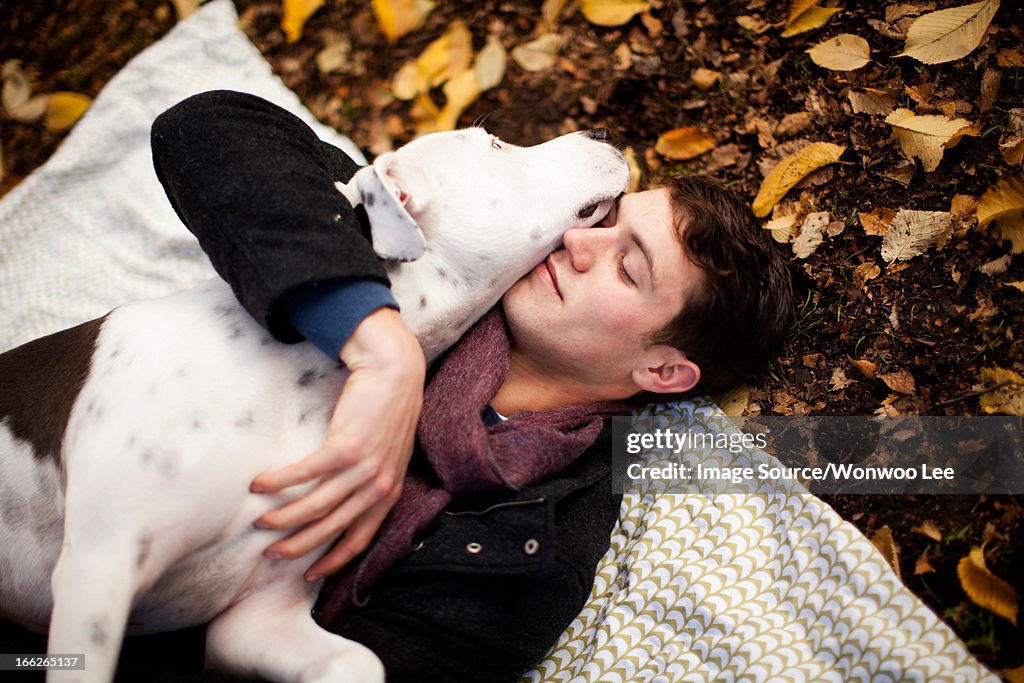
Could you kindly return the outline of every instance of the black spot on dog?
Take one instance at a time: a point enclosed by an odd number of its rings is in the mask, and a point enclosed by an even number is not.
[[[315,369],[306,369],[298,379],[297,382],[299,386],[304,387],[311,385],[317,378],[317,373]]]
[[[371,192],[363,196],[363,201],[367,208],[373,207],[376,202],[376,194]]]
[[[436,271],[437,276],[443,281],[449,281],[449,276],[446,270],[442,268],[437,268]]]
[[[231,339],[238,339],[244,337],[244,332],[240,323],[236,323],[232,325],[229,337]]]
[[[94,619],[91,625],[90,639],[93,644],[99,647],[104,646],[108,640],[108,634],[106,628],[103,623],[102,619]]]
[[[423,309],[427,307],[427,299],[425,296],[421,296],[420,300],[419,301],[419,306],[422,310]]]
[[[152,549],[153,539],[154,541],[152,534],[146,533],[140,538],[138,545],[138,551],[136,561],[137,567],[142,568],[150,555]]]
[[[235,426],[238,428],[248,428],[252,427],[255,423],[254,417],[251,413],[247,412],[238,418],[235,422]]]

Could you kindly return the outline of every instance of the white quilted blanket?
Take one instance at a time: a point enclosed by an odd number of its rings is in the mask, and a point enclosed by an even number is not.
[[[590,601],[544,662],[523,679],[529,681],[957,681],[998,680],[977,664],[953,634],[902,585],[868,541],[818,499],[802,493],[672,496],[638,484],[627,492],[610,551],[602,561]],[[101,314],[123,301],[166,294],[210,276],[211,268],[168,205],[152,170],[148,140],[150,122],[160,112],[191,93],[222,87],[249,91],[281,104],[311,123],[322,137],[361,158],[348,140],[316,123],[237,28],[235,11],[228,0],[215,0],[132,61],[108,85],[52,158],[0,201],[0,350]],[[652,425],[691,425],[717,410],[712,403],[695,402],[659,407],[646,414]]]

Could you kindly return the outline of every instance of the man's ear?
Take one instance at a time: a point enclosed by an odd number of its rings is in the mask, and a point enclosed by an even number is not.
[[[657,347],[659,352],[656,365],[636,368],[632,372],[632,378],[634,382],[641,390],[653,393],[680,393],[691,390],[700,380],[700,368],[679,351],[670,347]]]

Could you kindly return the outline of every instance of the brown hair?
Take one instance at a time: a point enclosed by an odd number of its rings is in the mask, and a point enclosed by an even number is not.
[[[715,393],[733,387],[755,372],[762,370],[781,348],[795,319],[795,308],[791,277],[785,261],[746,203],[716,181],[702,176],[680,176],[664,180],[662,185],[670,191],[677,231],[687,258],[702,269],[702,281],[673,320],[649,338],[649,343],[668,345],[681,351],[700,368],[700,381],[687,395]]]

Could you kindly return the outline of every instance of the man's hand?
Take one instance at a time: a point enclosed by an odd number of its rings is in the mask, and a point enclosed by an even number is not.
[[[306,525],[296,533],[269,546],[264,553],[269,557],[294,559],[345,533],[343,538],[305,572],[308,581],[333,573],[365,549],[400,495],[406,469],[413,449],[416,427],[422,406],[426,362],[421,347],[395,310],[383,307],[362,321],[339,354],[351,373],[333,413],[324,446],[298,463],[256,476],[250,489],[254,492],[276,492],[288,487],[320,478],[320,483],[304,497],[267,513],[256,522],[257,527],[284,530]]]

